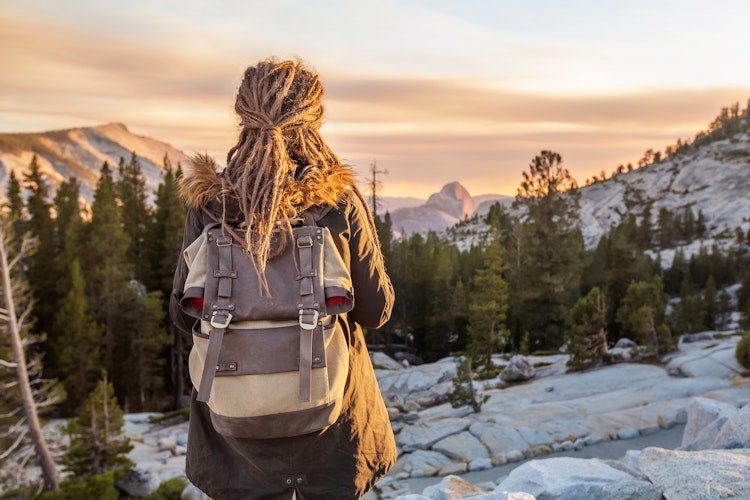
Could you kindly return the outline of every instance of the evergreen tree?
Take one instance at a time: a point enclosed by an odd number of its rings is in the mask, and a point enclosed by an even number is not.
[[[57,215],[53,221],[53,231],[54,239],[52,243],[54,256],[53,267],[54,275],[58,277],[54,291],[49,295],[54,305],[51,315],[48,333],[51,340],[50,347],[55,350],[48,353],[49,366],[47,367],[50,374],[62,380],[66,375],[64,369],[57,364],[60,359],[58,348],[63,347],[61,336],[67,336],[68,332],[58,329],[64,325],[58,319],[62,304],[69,292],[73,279],[71,272],[73,261],[79,259],[80,252],[79,245],[84,224],[81,215],[81,207],[79,199],[79,186],[75,177],[70,180],[61,184],[56,193],[53,206],[54,211]],[[74,397],[76,404],[81,403],[84,393],[78,397]],[[72,407],[69,399],[68,408]],[[77,267],[80,273],[80,262]]]
[[[582,369],[599,364],[608,357],[606,324],[607,310],[607,299],[598,287],[594,287],[586,296],[581,298],[570,311],[571,319],[566,335],[566,339],[570,358],[567,364],[575,369]]]
[[[104,366],[110,376],[118,397],[124,399],[126,387],[131,381],[127,379],[125,367],[132,366],[134,360],[129,356],[132,337],[132,331],[128,321],[134,300],[134,295],[128,284],[129,278],[133,275],[132,266],[127,257],[130,239],[122,227],[111,170],[106,162],[104,162],[92,205],[92,220],[86,235],[88,243],[87,250],[84,255],[86,273],[84,277],[88,288],[89,303],[97,305],[94,318],[101,327],[104,359]]]
[[[525,213],[519,238],[519,267],[513,274],[514,316],[521,326],[514,334],[519,337],[528,331],[532,349],[558,349],[562,344],[568,316],[568,309],[576,299],[582,266],[583,240],[579,224],[579,195],[575,181],[567,170],[562,167],[562,159],[559,154],[543,150],[531,163],[518,190],[514,205]]]
[[[731,297],[725,288],[719,292],[717,299],[716,320],[716,327],[721,330],[726,330],[729,321],[731,317],[732,309]]]
[[[718,294],[716,282],[713,275],[709,275],[705,288],[703,292],[703,320],[702,324],[708,329],[715,329],[717,321],[717,294]]]
[[[750,305],[750,269],[744,272],[742,279],[741,285],[738,291],[737,298],[737,302],[738,310],[742,311],[747,309]]]
[[[659,237],[659,244],[661,248],[669,248],[673,246],[676,238],[676,234],[674,220],[674,214],[666,208],[660,208],[658,215]]]
[[[165,358],[162,354],[171,341],[164,324],[163,305],[162,295],[160,291],[156,291],[148,293],[143,285],[131,279],[130,286],[134,294],[134,300],[129,310],[130,314],[129,321],[132,333],[131,358],[133,362],[125,368],[128,380],[130,380],[128,401],[132,403],[134,411],[144,411],[150,403],[154,402],[163,386],[163,375],[162,370],[165,365]]]
[[[182,174],[179,164],[174,172],[166,155],[164,161],[164,177],[156,192],[154,212],[147,229],[148,238],[146,251],[149,270],[144,282],[148,290],[161,293],[163,306],[163,324],[167,325],[172,339],[172,344],[169,354],[169,372],[163,376],[171,381],[173,392],[173,407],[176,409],[182,406],[183,384],[183,361],[187,355],[183,346],[190,345],[179,332],[175,330],[169,318],[168,301],[163,299],[170,297],[174,270],[182,248],[186,208],[179,196],[177,182]],[[140,395],[136,398],[142,402]]]
[[[7,212],[10,220],[17,221],[21,221],[24,217],[24,204],[21,192],[21,185],[12,169],[9,174],[7,187],[6,188],[6,195],[7,201],[3,204]]]
[[[667,298],[663,291],[663,286],[660,278],[656,277],[652,281],[632,283],[628,288],[622,305],[617,314],[617,320],[622,325],[624,333],[640,344],[646,346],[650,354],[663,354],[671,351],[674,347],[670,332],[665,320],[665,313]]]
[[[183,235],[186,212],[186,206],[179,196],[177,182],[182,173],[178,166],[177,172],[173,171],[166,157],[164,178],[157,188],[155,199],[155,209],[148,225],[146,252],[147,262],[149,266],[148,272],[143,282],[150,291],[159,290],[166,298],[171,293],[173,277],[175,266],[180,256],[180,252],[183,242]]]
[[[119,167],[119,179],[115,185],[115,192],[121,204],[121,220],[124,231],[129,237],[129,245],[127,251],[127,261],[133,264],[133,277],[144,283],[149,270],[145,254],[147,230],[150,214],[144,178],[139,160],[134,151],[128,164],[121,160]],[[171,263],[173,267],[176,260]]]
[[[65,405],[66,414],[80,407],[87,395],[93,390],[102,365],[100,329],[91,316],[89,304],[85,291],[85,284],[78,259],[74,259],[71,264],[69,272],[68,292],[61,302],[54,329],[59,332],[54,350],[56,362],[63,384],[67,388],[68,396]]]
[[[672,325],[676,332],[685,333],[694,333],[704,329],[703,320],[703,310],[701,302],[695,295],[693,281],[690,273],[688,271],[684,277],[680,289],[680,299],[673,312]]]
[[[27,209],[29,217],[27,229],[31,237],[37,239],[36,251],[28,257],[28,281],[36,302],[34,311],[37,332],[49,332],[53,319],[56,302],[56,290],[60,277],[55,272],[54,264],[55,260],[54,231],[49,198],[49,187],[40,167],[36,155],[31,160],[28,173],[24,177],[25,188],[28,192]]]
[[[508,270],[504,260],[503,251],[497,231],[493,231],[489,245],[485,250],[483,266],[477,270],[473,280],[471,294],[469,302],[469,321],[467,329],[471,339],[469,351],[476,364],[485,372],[491,372],[495,369],[492,360],[492,356],[506,345],[508,334],[505,323],[508,304],[508,285],[503,275]]]
[[[457,365],[457,372],[452,381],[453,389],[448,398],[453,408],[459,408],[463,406],[470,406],[475,413],[479,413],[483,404],[489,399],[489,395],[485,395],[478,400],[475,388],[473,383],[472,362],[471,357],[459,358]]]
[[[637,225],[634,215],[627,218],[611,232],[609,251],[609,259],[607,265],[605,294],[609,299],[607,318],[607,330],[613,339],[619,339],[621,335],[620,325],[616,319],[616,314],[624,299],[628,286],[635,282],[649,280],[652,275],[651,261],[636,244]]]
[[[66,470],[77,476],[88,476],[105,473],[112,470],[123,471],[133,465],[126,455],[132,448],[128,438],[122,436],[122,428],[124,424],[124,415],[114,396],[114,388],[108,380],[106,372],[103,372],[100,380],[83,405],[76,419],[70,420],[64,431],[71,439],[62,460]]]

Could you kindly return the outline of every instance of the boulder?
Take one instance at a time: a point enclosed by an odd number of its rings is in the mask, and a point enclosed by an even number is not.
[[[372,363],[376,369],[391,370],[403,370],[404,368],[403,364],[397,361],[384,353],[375,351],[370,354],[371,359]]]
[[[422,477],[435,475],[439,471],[445,467],[451,465],[453,461],[439,452],[426,450],[418,450],[412,453],[407,454],[400,458],[397,464],[397,468],[412,477]]]
[[[750,450],[707,450],[696,452],[663,449],[651,447],[643,450],[638,459],[638,467],[653,483],[658,485],[663,489],[665,498],[672,499],[750,498]]]
[[[750,403],[740,410],[731,415],[721,429],[714,441],[712,448],[717,449],[742,448],[750,448]]]
[[[697,450],[713,448],[716,439],[725,423],[738,412],[738,408],[732,404],[701,397],[691,398],[687,408],[687,420],[681,444],[681,448],[685,450]]]
[[[495,491],[516,492],[524,492],[539,498],[553,498],[557,500],[577,500],[591,498],[615,500],[635,498],[661,500],[661,490],[649,482],[641,480],[625,472],[616,469],[597,459],[582,459],[566,457],[559,458],[539,459],[527,462],[512,471],[497,487]]]
[[[623,337],[618,340],[614,346],[614,348],[623,349],[629,349],[637,347],[638,345],[637,343],[625,337]]]
[[[129,470],[125,473],[125,477],[116,482],[117,487],[132,497],[143,497],[155,492],[158,488],[159,482],[158,476],[150,471],[134,468]]]
[[[484,494],[485,492],[476,486],[455,475],[448,475],[439,483],[425,488],[422,495],[432,500],[458,500],[467,497],[474,497],[475,495]]]
[[[500,380],[507,382],[513,382],[530,380],[535,374],[535,368],[529,359],[521,355],[517,355],[512,357],[508,364],[500,374]]]

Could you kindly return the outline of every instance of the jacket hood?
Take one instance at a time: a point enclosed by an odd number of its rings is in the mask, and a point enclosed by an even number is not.
[[[300,179],[294,181],[289,190],[289,194],[292,204],[301,211],[314,205],[335,205],[339,203],[350,189],[355,186],[354,175],[350,166],[346,165],[334,165],[323,169],[309,168]],[[198,208],[207,208],[214,202],[220,199],[223,193],[227,195],[228,200],[238,198],[230,186],[223,185],[221,175],[214,159],[204,154],[198,154],[191,157],[191,167],[184,172],[179,181],[179,191],[181,197],[189,207]]]

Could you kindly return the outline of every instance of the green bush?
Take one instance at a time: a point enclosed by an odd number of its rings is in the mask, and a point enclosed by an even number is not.
[[[735,353],[738,363],[746,369],[750,369],[750,333],[745,333],[737,344]]]
[[[41,498],[44,500],[75,500],[86,499],[109,500],[115,500],[119,498],[119,493],[114,484],[116,479],[115,475],[115,471],[108,471],[104,473],[90,476],[76,477],[72,477],[62,482],[61,487],[59,491],[50,491],[44,492]]]
[[[182,491],[187,487],[187,482],[184,478],[176,477],[161,483],[156,492],[143,498],[146,500],[180,500]]]

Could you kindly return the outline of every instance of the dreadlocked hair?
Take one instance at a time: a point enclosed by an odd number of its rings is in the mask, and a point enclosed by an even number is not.
[[[235,108],[242,125],[237,144],[227,153],[227,167],[222,174],[222,185],[236,196],[247,227],[245,234],[245,247],[263,278],[266,265],[274,239],[282,241],[285,235],[275,238],[280,231],[291,233],[292,223],[299,218],[300,212],[313,205],[336,204],[342,199],[346,190],[355,186],[354,178],[350,168],[346,168],[326,143],[320,133],[324,112],[323,101],[324,89],[316,73],[305,68],[298,62],[269,59],[247,69],[238,91]]]

